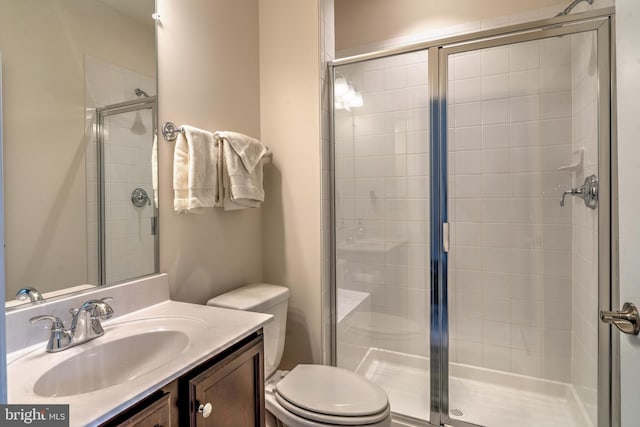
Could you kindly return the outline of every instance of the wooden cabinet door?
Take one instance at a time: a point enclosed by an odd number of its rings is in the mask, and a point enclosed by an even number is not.
[[[264,354],[262,337],[258,337],[240,348],[213,366],[189,381],[190,425],[197,427],[264,427]],[[198,411],[200,407],[210,409],[210,414],[206,414],[207,410]]]
[[[167,393],[159,399],[144,409],[140,411],[126,420],[118,424],[118,427],[172,427],[171,408],[171,394]]]

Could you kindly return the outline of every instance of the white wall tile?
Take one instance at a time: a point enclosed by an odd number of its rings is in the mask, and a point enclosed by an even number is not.
[[[402,88],[406,87],[406,67],[395,67],[393,68],[389,68],[384,70],[384,89],[386,90]],[[402,57],[401,55],[398,57]]]
[[[513,147],[532,147],[540,145],[540,123],[537,121],[527,121],[525,122],[520,122],[511,124],[511,142]]]
[[[509,98],[509,73],[504,73],[502,74],[486,75],[481,78],[481,94],[482,100],[496,99],[501,98]]]
[[[510,47],[510,71],[519,71],[533,69],[537,69],[540,63],[539,58],[539,47],[538,42],[528,42],[516,44]]]
[[[481,102],[472,102],[474,103],[459,104],[455,105],[455,109],[454,122],[456,127],[469,126],[476,126],[482,124],[483,114],[483,110]]]
[[[456,54],[453,59],[455,63],[456,71],[455,78],[459,80],[481,76],[481,53],[479,52],[472,53]]]
[[[365,71],[363,74],[363,91],[366,93],[383,91],[385,89],[384,82],[384,74],[382,70],[377,70],[373,71]]]
[[[455,104],[474,102],[480,101],[483,97],[481,96],[482,90],[481,79],[479,78],[473,78],[461,80],[457,80],[452,83],[453,87],[453,96],[449,96],[450,101]]]
[[[540,66],[543,67],[554,65],[571,64],[571,37],[561,37],[559,38],[551,38],[540,40]]]
[[[543,119],[547,119],[569,117],[571,116],[571,92],[555,92],[553,93],[545,93],[540,95],[540,117]]]
[[[556,65],[540,68],[540,91],[541,93],[570,91],[572,82],[571,67],[570,63],[563,65]]]
[[[509,174],[486,174],[481,177],[483,178],[482,185],[482,192],[485,197],[509,197],[511,193],[511,182]]]
[[[456,127],[453,133],[456,142],[455,146],[455,150],[478,150],[482,148],[483,144],[483,127],[479,126],[467,126],[465,127]]]
[[[510,114],[511,122],[529,121],[538,120],[540,116],[539,101],[538,95],[533,95],[531,96],[527,96],[515,97],[510,99]]]
[[[495,100],[488,100],[482,102],[482,123],[485,125],[503,123],[509,123],[509,99],[497,99]]]
[[[428,65],[425,58],[425,61],[407,65],[406,72],[406,83],[408,87],[416,86],[420,86],[427,85],[428,81]]]
[[[510,213],[510,203],[509,199],[500,199],[484,198],[482,201],[482,219],[486,222],[494,222],[498,223],[503,222],[509,222],[511,214]]]
[[[519,71],[510,73],[510,96],[513,97],[525,96],[538,94],[539,90],[539,71],[536,69],[531,70]]]
[[[502,150],[484,150],[482,153],[482,173],[507,173],[511,171],[511,167],[510,150],[504,149]]]
[[[482,126],[482,147],[486,149],[495,148],[506,148],[510,146],[510,130],[508,124],[500,124],[496,125],[488,125]]]
[[[486,76],[494,74],[509,73],[509,64],[510,58],[509,48],[493,48],[491,49],[484,49],[481,54],[481,63],[482,75]]]

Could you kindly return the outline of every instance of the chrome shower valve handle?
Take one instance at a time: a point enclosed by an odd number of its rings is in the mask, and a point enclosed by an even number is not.
[[[561,197],[560,204],[563,208],[565,204],[565,198],[567,195],[576,196],[584,200],[584,205],[592,209],[596,209],[598,202],[598,193],[599,185],[597,177],[595,175],[591,175],[586,177],[583,185],[579,187],[564,191]]]

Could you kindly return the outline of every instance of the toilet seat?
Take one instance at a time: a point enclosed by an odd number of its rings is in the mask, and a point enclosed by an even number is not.
[[[373,425],[383,421],[389,417],[390,411],[387,395],[379,386],[355,373],[341,368],[321,365],[298,365],[288,374],[276,384],[274,392],[275,399],[280,406],[291,413],[308,420],[330,425]]]

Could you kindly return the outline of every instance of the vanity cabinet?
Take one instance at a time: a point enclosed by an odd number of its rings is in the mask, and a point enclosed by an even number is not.
[[[142,401],[103,424],[103,426],[167,427],[171,426],[214,427],[264,427],[264,361],[263,338],[260,331],[196,367],[182,376],[156,391]]]
[[[248,343],[232,355],[208,368],[188,382],[189,392],[190,418],[188,425],[199,427],[227,427],[250,426],[264,426],[264,398],[263,345],[261,341]]]

